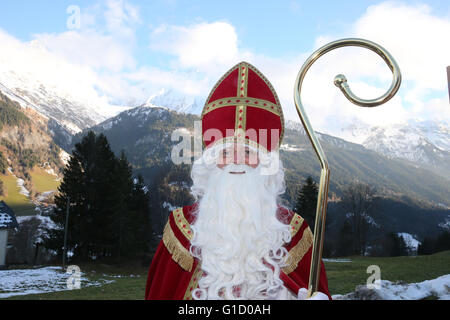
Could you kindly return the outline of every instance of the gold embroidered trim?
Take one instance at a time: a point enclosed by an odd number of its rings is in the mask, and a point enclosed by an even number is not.
[[[288,257],[286,261],[286,266],[282,268],[283,271],[286,275],[292,272],[297,268],[298,264],[309,249],[313,243],[313,235],[309,227],[304,230],[304,232],[302,237],[299,241],[288,253]]]
[[[195,270],[194,271],[189,284],[184,295],[183,300],[193,300],[192,293],[193,290],[197,288],[199,280],[200,280],[203,275],[203,272],[200,267],[200,263],[198,263]]]
[[[248,69],[244,64],[240,64],[238,70],[238,75],[237,92],[236,96],[241,98],[243,100],[250,101],[245,97],[247,97],[248,77]],[[247,108],[245,104],[243,104],[243,101],[236,105],[235,116],[235,136],[238,136],[245,132],[246,128],[246,118]],[[239,98],[235,100],[240,100]]]
[[[188,240],[191,240],[193,236],[193,232],[191,228],[190,229],[190,225],[184,216],[183,212],[183,208],[182,207],[176,209],[172,212],[174,220],[176,224],[180,230]]]
[[[300,228],[303,223],[304,219],[299,215],[295,213],[290,223],[291,229],[291,238],[292,238],[296,235]]]
[[[278,116],[282,114],[280,106],[269,101],[261,99],[251,98],[238,98],[233,97],[229,98],[225,98],[216,100],[206,105],[203,111],[202,116],[206,114],[219,108],[226,107],[244,105],[248,107],[254,107],[266,110]]]
[[[170,221],[168,221],[164,229],[163,238],[163,242],[168,251],[172,255],[172,259],[180,265],[183,269],[187,271],[191,271],[193,265],[194,259],[190,253],[179,241],[176,237],[172,230],[170,225]]]
[[[237,97],[241,97],[242,98],[247,97],[248,79],[248,66],[244,63],[240,63],[238,69],[238,74],[237,93]]]
[[[234,133],[237,137],[240,133],[242,136],[243,132],[245,135],[246,125],[246,121],[247,107],[244,105],[238,105],[237,107],[236,105],[235,122],[235,131]]]
[[[281,130],[279,142],[279,146],[281,146],[284,135],[284,116],[282,112],[281,105],[281,104],[275,90],[272,85],[269,81],[260,71],[250,64],[243,62],[250,69],[260,76],[260,77],[266,84],[270,89],[274,96],[275,97],[276,105],[279,106],[280,114],[279,113],[281,124]]]

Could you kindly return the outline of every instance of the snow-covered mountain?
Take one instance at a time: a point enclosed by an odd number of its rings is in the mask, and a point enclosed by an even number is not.
[[[196,97],[189,97],[185,95],[180,94],[175,91],[171,89],[162,89],[157,93],[149,97],[145,103],[140,106],[147,107],[160,107],[178,112],[194,114],[200,114],[203,108],[203,104],[198,102],[200,99]]]
[[[133,106],[127,107],[112,105],[108,103],[106,98],[91,92],[85,95],[77,94],[77,89],[72,91],[65,86],[59,86],[50,80],[46,82],[45,78],[34,72],[28,72],[22,69],[12,70],[7,61],[3,61],[0,55],[0,91],[10,99],[17,102],[24,108],[29,108],[33,109],[48,119],[48,126],[57,144],[63,147],[70,147],[72,136],[86,129],[113,118],[121,112],[128,110]],[[162,90],[152,95],[141,105],[142,107],[159,108],[185,113],[199,114],[203,106],[197,102],[196,98],[182,95],[173,90]]]
[[[450,177],[450,126],[444,122],[411,120],[407,122],[397,124],[382,126],[366,126],[362,124],[354,124],[342,129],[339,136],[345,140],[360,144],[369,149],[382,154],[390,158],[398,158],[408,160],[420,165],[434,170],[443,176]]]
[[[62,94],[50,87],[46,86],[36,79],[15,73],[14,71],[9,71],[5,72],[0,72],[0,90],[12,100],[16,101],[23,107],[29,107],[37,111],[48,118],[55,120],[70,132],[75,133],[80,131],[85,128],[89,127],[108,118],[108,115],[100,113],[96,108],[88,104],[83,103],[68,94]]]
[[[37,111],[49,119],[55,121],[51,121],[53,131],[58,131],[58,125],[67,131],[64,135],[77,133],[85,129],[94,126],[112,117],[129,108],[105,104],[98,105],[98,101],[89,102],[75,97],[68,92],[62,92],[58,88],[54,88],[47,86],[40,81],[26,74],[18,74],[14,71],[8,70],[0,70],[0,91],[12,100],[17,102],[23,107],[29,107]],[[140,106],[147,107],[154,107],[186,113],[197,113],[201,112],[202,105],[198,104],[196,98],[190,98],[178,94],[172,90],[163,90],[151,96]]]
[[[0,51],[0,92],[12,100],[18,102],[21,107],[33,109],[49,120],[49,126],[52,132],[56,134],[61,132],[63,136],[69,136],[105,120],[119,113],[124,110],[121,106],[117,106],[110,103],[110,99],[97,88],[98,82],[95,74],[91,71],[70,63],[49,52],[39,41],[32,41],[28,43],[17,43],[6,46]]]
[[[408,249],[412,252],[417,253],[418,248],[421,243],[421,242],[417,240],[417,236],[408,233],[402,232],[404,233],[398,233],[397,235],[403,238],[404,241]]]
[[[12,55],[0,55],[0,91],[12,100],[16,101],[23,107],[30,107],[49,119],[48,126],[56,143],[63,147],[68,147],[72,136],[84,129],[92,127],[119,114],[120,112],[130,108],[110,104],[107,96],[99,94],[92,83],[86,84],[82,83],[82,77],[75,77],[62,85],[59,80],[62,72],[51,70],[46,75],[46,68],[32,68],[32,64],[24,64],[24,59],[17,59]],[[326,140],[336,146],[344,144],[341,139],[360,145],[389,157],[405,159],[435,171],[450,179],[450,126],[443,122],[421,121],[410,121],[401,124],[371,127],[359,123],[344,128],[337,135],[340,139],[324,134],[319,134],[320,140]],[[173,89],[162,89],[141,103],[141,107],[158,107],[186,114],[200,114],[203,107],[204,98],[184,95]],[[304,132],[301,124],[297,122],[286,121],[286,128]],[[35,50],[41,55],[47,52],[32,42],[29,46],[36,46]],[[345,144],[346,148],[357,146],[350,144]],[[290,150],[295,150],[289,146],[284,146]]]
[[[339,136],[349,141],[365,145],[369,145],[374,137],[378,141],[391,144],[397,144],[400,149],[397,154],[401,155],[401,151],[405,149],[408,145],[413,147],[422,144],[429,144],[433,145],[442,151],[450,151],[450,127],[445,122],[410,120],[406,122],[383,126],[368,126],[361,123],[356,123],[341,129]],[[371,144],[375,146],[376,142]]]
[[[362,144],[327,134],[321,133],[315,130],[315,133],[320,142],[332,145],[335,147],[351,151],[357,150],[361,151],[364,147]],[[307,136],[303,126],[300,122],[287,119],[285,122],[285,130],[292,130],[297,132],[303,136]],[[285,145],[284,149],[295,148],[295,146],[291,146]],[[283,144],[282,147],[283,150]],[[290,150],[293,151],[295,150]]]

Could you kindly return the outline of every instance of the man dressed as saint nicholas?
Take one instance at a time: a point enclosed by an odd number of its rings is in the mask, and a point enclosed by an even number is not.
[[[243,299],[257,300],[262,299],[306,299],[312,251],[313,235],[306,222],[300,215],[278,204],[279,196],[285,192],[284,172],[278,151],[283,137],[284,123],[282,109],[277,95],[269,81],[253,66],[243,61],[229,70],[215,85],[206,102],[201,118],[204,150],[201,157],[193,163],[191,175],[193,183],[191,191],[196,201],[193,205],[179,208],[171,212],[160,243],[154,256],[149,270],[145,294],[145,298],[170,300]],[[321,262],[319,289],[310,299],[331,299],[324,266]]]

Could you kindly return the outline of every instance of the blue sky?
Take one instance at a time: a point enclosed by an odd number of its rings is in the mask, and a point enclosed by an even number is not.
[[[85,86],[89,85],[112,104],[128,104],[142,101],[163,89],[172,89],[185,96],[200,99],[206,96],[216,80],[230,67],[241,60],[248,60],[267,75],[274,85],[287,111],[288,118],[295,118],[292,103],[292,88],[296,73],[304,60],[321,44],[344,37],[364,37],[382,44],[397,58],[404,75],[404,82],[396,100],[391,102],[390,112],[395,120],[436,118],[439,113],[448,112],[448,97],[444,71],[446,65],[450,65],[450,49],[443,36],[450,27],[450,1],[350,1],[193,1],[167,0],[141,1],[125,0],[67,1],[55,0],[27,1],[23,0],[3,2],[0,14],[0,30],[8,41],[22,43],[39,42],[51,55],[63,59],[80,72],[87,72]],[[349,122],[354,114],[359,120],[379,122],[385,117],[352,110],[330,84],[323,88],[322,82],[330,82],[327,71],[334,72],[334,67],[341,65],[354,80],[355,87],[362,95],[383,93],[390,82],[390,74],[377,59],[353,50],[343,50],[311,70],[310,84],[304,83],[310,93],[305,95],[305,101],[318,108],[326,104],[326,109],[311,113],[323,127],[327,122],[324,112],[330,118],[341,117],[342,122]],[[68,28],[68,19],[74,16],[66,11],[71,5],[80,9],[80,28]],[[342,108],[338,114],[335,108]]]
[[[148,48],[149,39],[148,35],[151,30],[163,24],[176,25],[189,25],[202,22],[224,21],[233,25],[239,34],[239,41],[241,46],[269,56],[280,56],[291,55],[310,50],[315,38],[320,34],[345,35],[353,22],[363,15],[369,6],[378,4],[383,1],[365,0],[352,0],[332,1],[328,0],[308,1],[263,1],[259,0],[237,1],[153,0],[151,1],[128,1],[139,8],[141,21],[137,29],[139,63],[144,64],[151,63],[148,59],[157,57]],[[9,33],[24,41],[30,41],[36,33],[61,33],[67,31],[66,21],[69,15],[66,11],[69,6],[76,5],[83,9],[97,5],[101,6],[103,1],[94,2],[90,0],[81,1],[71,0],[18,0],[2,3],[0,14],[0,27]],[[444,0],[433,1],[405,1],[409,4],[428,4],[437,16],[448,17],[450,13],[449,1]]]

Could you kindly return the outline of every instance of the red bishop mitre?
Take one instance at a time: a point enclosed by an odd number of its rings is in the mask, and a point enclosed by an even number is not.
[[[284,120],[281,106],[277,95],[271,84],[261,72],[249,63],[241,62],[229,70],[215,85],[206,101],[202,114],[202,135],[204,148],[209,148],[219,143],[236,142],[243,142],[251,146],[270,152],[278,149],[281,144],[284,131]]]

